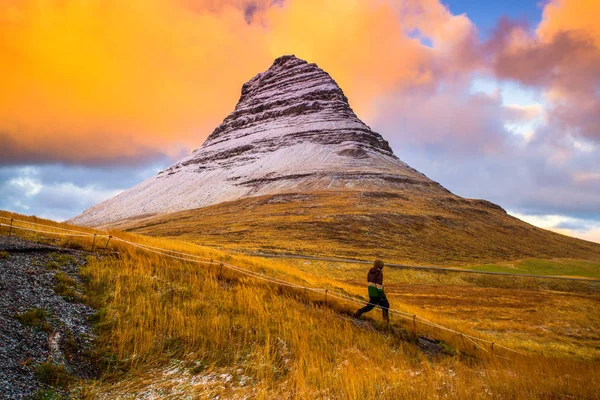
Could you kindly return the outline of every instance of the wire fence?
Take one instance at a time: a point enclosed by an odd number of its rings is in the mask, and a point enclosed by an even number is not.
[[[129,241],[107,233],[92,233],[59,227],[0,216],[1,219],[10,221],[10,224],[0,223],[0,226],[9,228],[10,237],[13,229],[38,233],[68,237],[89,237],[95,240],[102,237],[107,238],[105,249],[111,240],[145,251],[177,260],[206,265],[216,265],[222,268],[224,267],[246,276],[272,284],[300,290],[304,292],[308,291],[323,294],[327,303],[328,298],[333,298],[358,305],[364,306],[366,301],[323,288],[304,286],[232,264],[197,255]],[[379,307],[388,310],[388,312],[402,319],[412,321],[415,335],[417,330],[416,325],[418,323],[457,335],[463,340],[467,340],[475,346],[486,353],[490,353],[496,357],[504,359],[505,358],[493,353],[498,348],[523,356],[530,357],[524,353],[489,340],[466,334],[431,321],[414,314],[397,309],[384,307]],[[43,227],[47,230],[34,229],[15,225],[15,223],[26,224]],[[59,232],[53,232],[47,229],[59,230]],[[482,344],[489,346],[489,351]]]

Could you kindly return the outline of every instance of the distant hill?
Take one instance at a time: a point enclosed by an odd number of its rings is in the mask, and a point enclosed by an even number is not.
[[[350,257],[361,259],[380,257],[390,261],[419,264],[448,265],[473,264],[530,258],[569,258],[600,261],[600,244],[572,238],[535,227],[505,213],[503,209],[487,201],[463,199],[452,195],[427,195],[413,193],[361,192],[318,192],[320,193],[275,195],[249,198],[188,211],[134,218],[122,221],[114,227],[150,235],[172,237],[203,244],[238,249]]]

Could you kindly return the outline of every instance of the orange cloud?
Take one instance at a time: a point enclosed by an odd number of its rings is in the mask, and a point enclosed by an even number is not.
[[[542,21],[537,30],[538,36],[545,42],[551,41],[556,34],[560,32],[571,31],[575,30],[584,32],[593,38],[597,47],[600,47],[600,24],[598,24],[598,15],[600,15],[600,2],[593,0],[553,0],[544,7]]]
[[[100,155],[134,158],[149,149],[161,149],[166,145],[172,146],[200,144],[208,132],[235,102],[241,85],[255,71],[263,70],[270,57],[265,47],[256,41],[263,28],[245,23],[243,12],[232,7],[222,7],[218,14],[191,9],[168,1],[43,1],[15,1],[2,8],[0,77],[4,80],[0,108],[0,133],[12,140],[17,150],[24,152],[48,148],[67,160],[82,162]]]
[[[442,66],[460,65],[452,55],[472,33],[473,28],[466,17],[454,17],[436,0],[411,1],[412,8],[398,9],[392,1],[330,0],[246,1],[178,0],[127,1],[111,0],[3,0],[0,10],[0,74],[3,84],[0,100],[0,143],[4,148],[3,162],[59,161],[81,163],[119,159],[134,160],[159,153],[173,154],[199,146],[215,126],[233,109],[243,82],[267,68],[276,56],[290,53],[317,63],[331,74],[346,92],[358,114],[368,119],[376,110],[373,105],[376,99],[399,88],[431,85],[442,72]],[[433,50],[406,33],[415,29],[435,42]]]

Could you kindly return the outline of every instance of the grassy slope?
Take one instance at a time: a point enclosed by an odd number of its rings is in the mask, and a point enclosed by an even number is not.
[[[164,237],[171,237],[208,245],[231,248],[287,252],[368,259],[380,257],[391,262],[436,265],[478,265],[530,258],[562,258],[594,261],[592,276],[600,267],[600,244],[575,239],[534,227],[506,214],[503,210],[484,201],[463,199],[452,196],[425,197],[421,195],[390,193],[329,192],[309,195],[281,195],[250,198],[199,209],[135,219],[121,222],[117,227],[140,233]]]
[[[471,270],[495,272],[502,272],[518,274],[545,275],[552,276],[583,277],[600,279],[600,262],[582,260],[562,259],[549,260],[531,259],[526,259],[513,262],[506,262],[495,264],[480,265],[468,266]]]
[[[540,355],[557,336],[564,335],[597,352],[598,335],[597,290],[574,295],[512,287],[509,279],[493,277],[486,278],[497,287],[506,284],[505,290],[488,292],[483,282],[457,282],[455,275],[389,270],[386,276],[393,305],[461,330],[517,347],[534,355],[528,358],[516,357],[512,361],[477,359],[461,356],[430,360],[410,342],[400,340],[399,336],[358,324],[343,316],[353,308],[334,303],[327,308],[319,298],[306,299],[300,292],[278,290],[228,272],[219,277],[218,269],[164,258],[122,246],[120,258],[90,259],[85,275],[89,283],[88,295],[102,310],[98,317],[99,339],[99,357],[108,370],[103,381],[87,383],[85,392],[93,398],[103,394],[110,398],[144,396],[182,398],[186,396],[240,398],[434,398],[594,398],[600,383],[600,365],[596,354],[593,361],[575,360],[570,351],[552,352],[554,357]],[[308,285],[335,288],[351,294],[364,294],[363,267],[343,266],[336,270],[326,265],[310,265],[294,259],[296,265],[270,260],[259,261],[245,257],[230,256],[191,244],[118,233],[123,238],[220,259]],[[444,339],[453,347],[473,353],[455,338],[419,327],[420,333]],[[89,247],[89,239],[72,238],[62,244]],[[396,320],[393,324],[396,332],[407,326]],[[535,307],[536,319],[531,320],[527,311]],[[560,324],[576,329],[554,330]],[[502,307],[487,298],[489,293]],[[530,320],[534,329],[525,329]],[[484,316],[495,311],[494,318]]]
[[[468,327],[480,337],[487,337],[525,351],[533,351],[561,357],[570,356],[600,361],[600,313],[596,310],[600,303],[600,294],[597,283],[582,281],[578,282],[522,277],[508,277],[452,273],[439,273],[387,268],[384,269],[386,291],[392,306],[455,327]],[[279,259],[281,264],[310,275],[342,282],[363,290],[365,276],[365,265],[324,261],[306,261],[295,259]]]

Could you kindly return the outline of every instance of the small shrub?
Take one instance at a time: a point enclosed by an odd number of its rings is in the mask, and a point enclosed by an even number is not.
[[[193,366],[190,368],[190,372],[194,375],[197,375],[202,373],[208,369],[208,366],[204,360],[200,360],[195,362]]]
[[[443,342],[440,342],[439,344],[440,346],[447,355],[454,356],[457,354],[457,350],[453,347]]]
[[[75,257],[69,254],[53,253],[52,252],[51,256],[55,262],[62,266],[66,266],[70,264],[72,264],[76,262]]]
[[[57,262],[53,260],[46,262],[45,267],[46,269],[51,270],[56,270],[60,269],[60,264]]]
[[[54,292],[58,295],[64,298],[69,301],[76,301],[80,300],[80,296],[75,289],[77,281],[61,271],[54,276],[55,283]]]
[[[96,346],[86,353],[86,357],[90,360],[96,368],[107,373],[122,373],[126,372],[128,365],[124,361],[119,358],[118,354],[111,349],[109,344],[101,346]]]
[[[54,277],[56,282],[65,284],[69,286],[75,286],[77,285],[77,281],[73,278],[63,272],[59,272]]]
[[[40,389],[32,396],[32,400],[61,400],[65,398],[61,394],[57,392],[53,389],[45,389],[47,390]]]
[[[69,384],[73,382],[74,378],[70,375],[63,365],[55,364],[51,362],[44,362],[35,367],[35,374],[38,380],[43,383],[56,387],[67,388]]]
[[[47,320],[49,316],[48,312],[45,310],[37,308],[33,308],[25,312],[17,315],[16,314],[15,318],[24,325],[32,327],[39,331],[49,332],[52,328]]]
[[[10,257],[10,254],[6,251],[0,251],[0,260],[2,259],[6,259]]]

